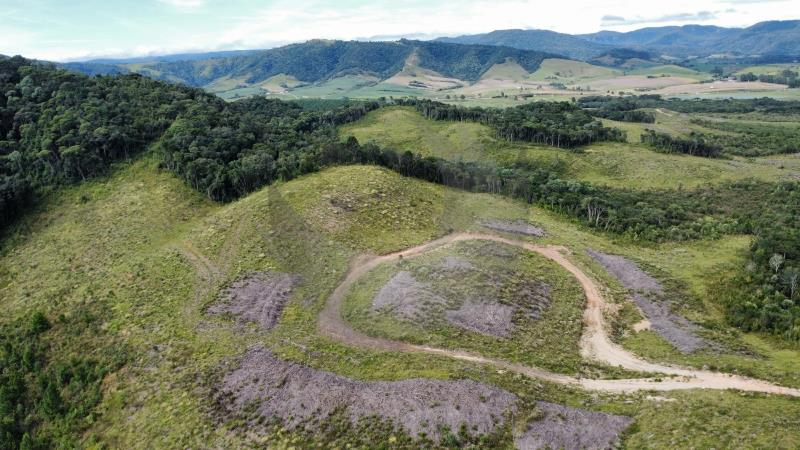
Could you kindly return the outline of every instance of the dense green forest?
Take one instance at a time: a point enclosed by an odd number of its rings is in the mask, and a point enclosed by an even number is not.
[[[737,122],[733,121],[721,121],[702,119],[693,119],[692,123],[711,129],[723,131],[725,133],[703,133],[704,139],[724,149],[727,153],[744,156],[760,156],[774,154],[800,153],[800,127],[794,126],[783,126],[778,124]]]
[[[589,97],[581,97],[578,101],[580,106],[596,117],[600,117],[617,121],[647,123],[655,123],[655,115],[649,112],[638,110],[639,107],[637,102],[627,97],[605,97],[591,96]]]
[[[293,104],[256,98],[231,104],[196,89],[154,81],[139,75],[88,77],[29,62],[20,57],[0,61],[0,174],[0,224],[11,222],[32,204],[36,193],[105,173],[114,161],[129,158],[158,140],[169,129],[162,146],[166,165],[184,178],[193,186],[216,200],[229,200],[275,179],[271,174],[252,175],[257,166],[263,169],[268,154],[275,158],[280,175],[286,179],[313,169],[302,165],[298,154],[320,144],[321,139],[332,139],[330,130],[325,138],[321,130],[361,117],[378,103],[366,103],[308,112]],[[182,136],[181,132],[189,132],[191,137]]]
[[[708,157],[717,157],[721,155],[722,150],[719,146],[706,142],[702,134],[692,132],[688,139],[674,137],[665,133],[660,133],[653,130],[646,130],[640,137],[642,143],[646,144],[657,151],[665,153],[680,153],[693,156]]]
[[[625,133],[618,129],[605,127],[585,111],[573,104],[566,102],[534,102],[511,108],[500,109],[494,108],[469,108],[428,100],[399,100],[397,103],[414,106],[423,116],[434,120],[457,121],[472,121],[482,123],[492,127],[500,138],[512,141],[524,141],[564,148],[572,148],[600,141],[625,141]]]

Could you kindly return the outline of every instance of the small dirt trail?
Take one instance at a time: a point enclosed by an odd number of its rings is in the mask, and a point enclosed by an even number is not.
[[[489,234],[467,233],[455,233],[406,250],[379,256],[364,255],[353,260],[344,279],[331,294],[319,316],[318,329],[323,334],[348,345],[377,350],[425,353],[494,366],[544,380],[594,390],[617,392],[631,392],[643,390],[664,391],[698,388],[705,389],[727,389],[778,394],[800,397],[800,389],[783,387],[768,382],[734,375],[676,367],[648,362],[634,355],[611,341],[606,331],[603,313],[606,303],[597,284],[565,256],[569,250],[560,246],[543,246]],[[436,348],[368,336],[354,329],[341,318],[341,304],[352,285],[366,273],[383,263],[403,258],[409,258],[451,243],[469,240],[482,240],[503,243],[541,254],[557,263],[572,274],[583,288],[588,302],[584,314],[585,330],[581,342],[581,353],[585,357],[630,370],[670,375],[662,379],[649,378],[609,380],[587,379],[558,374],[542,369],[462,351]]]
[[[657,112],[665,115],[669,117],[671,117],[674,115],[671,113],[667,112],[664,110],[660,108],[657,108],[656,110]]]
[[[195,268],[199,282],[195,291],[193,302],[186,305],[185,312],[188,315],[198,307],[206,296],[210,293],[211,287],[223,278],[223,271],[190,243],[185,241],[171,246]]]

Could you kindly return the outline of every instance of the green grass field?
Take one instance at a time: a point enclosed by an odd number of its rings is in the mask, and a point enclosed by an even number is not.
[[[689,78],[697,80],[703,80],[710,79],[709,75],[692,69],[675,65],[658,65],[660,66],[647,67],[626,71],[626,75],[637,75],[661,77],[674,77]]]
[[[560,82],[564,84],[578,84],[583,82],[607,78],[611,78],[622,75],[621,71],[577,61],[561,59],[547,59],[542,62],[540,67],[537,71],[530,75],[529,79],[533,81],[552,82]]]
[[[381,253],[413,246],[454,230],[477,230],[482,220],[524,218],[541,226],[549,233],[541,242],[569,246],[572,259],[599,279],[608,279],[588,260],[587,247],[634,256],[685,282],[696,293],[714,288],[703,275],[720,264],[740,264],[747,237],[647,247],[611,240],[548,212],[494,196],[465,193],[403,177],[379,168],[357,166],[336,168],[267,188],[228,205],[212,204],[168,173],[158,170],[156,159],[148,156],[117,166],[110,176],[53,194],[43,206],[15,227],[3,241],[0,263],[0,300],[6,321],[36,307],[50,317],[73,314],[80,305],[105,304],[101,328],[125,342],[128,364],[102,382],[103,398],[92,423],[88,423],[83,445],[88,448],[247,447],[266,445],[285,449],[302,442],[299,433],[279,430],[256,441],[209,417],[209,384],[222,363],[260,342],[280,356],[359,379],[393,380],[417,377],[452,379],[467,377],[504,387],[526,400],[544,400],[633,416],[637,423],[625,437],[624,448],[725,447],[795,448],[800,442],[798,403],[781,397],[698,391],[665,393],[670,402],[653,401],[643,394],[630,395],[594,394],[502,372],[486,366],[439,357],[363,350],[348,347],[317,335],[315,321],[326,298],[341,279],[351,258],[362,252]],[[299,273],[303,281],[284,312],[278,327],[266,333],[252,327],[236,328],[227,319],[207,317],[203,310],[230,281],[246,273],[267,270]],[[762,355],[754,362],[764,368],[797,372],[798,353],[753,336],[741,337]],[[57,342],[63,358],[79,353],[86,356],[104,351],[107,342]],[[372,430],[371,442],[388,444],[390,437]],[[550,350],[531,348],[529,358],[545,358]],[[542,277],[551,269],[540,268],[535,272]],[[345,448],[347,434],[337,443]]]
[[[785,70],[797,71],[800,70],[800,65],[796,64],[768,64],[764,65],[758,65],[745,67],[733,73],[736,75],[751,73],[758,75],[775,75]]]

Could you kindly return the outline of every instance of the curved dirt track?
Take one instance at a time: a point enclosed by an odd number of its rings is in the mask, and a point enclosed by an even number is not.
[[[557,383],[573,385],[585,389],[618,392],[630,392],[642,390],[664,391],[696,388],[707,389],[730,389],[777,394],[800,397],[800,389],[783,387],[765,381],[715,372],[690,369],[648,362],[634,355],[611,341],[606,332],[603,313],[606,303],[597,284],[565,256],[568,250],[559,246],[542,246],[489,234],[465,233],[455,233],[406,250],[379,256],[361,256],[353,261],[344,279],[328,299],[319,317],[318,328],[321,333],[348,345],[379,350],[434,354],[482,364],[487,364],[533,377]],[[498,242],[514,246],[538,253],[554,261],[572,274],[583,288],[587,301],[584,317],[585,326],[581,344],[581,352],[584,357],[634,371],[667,374],[661,379],[648,378],[636,379],[603,380],[580,378],[554,373],[542,369],[462,351],[436,348],[368,336],[355,330],[341,318],[340,310],[344,297],[352,285],[362,276],[380,264],[403,257],[411,257],[450,243],[468,240],[481,240]]]

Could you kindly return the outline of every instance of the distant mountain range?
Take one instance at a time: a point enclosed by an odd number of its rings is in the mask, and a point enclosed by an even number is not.
[[[542,30],[499,30],[488,33],[436,39],[441,42],[469,44],[502,45],[523,49],[552,52],[586,61],[600,57],[611,49],[625,48],[649,52],[660,57],[674,58],[703,57],[719,54],[746,56],[763,56],[767,55],[786,56],[800,56],[800,20],[762,22],[747,28],[728,28],[697,25],[654,27],[627,32],[602,31],[597,33],[578,35],[571,35]]]
[[[317,82],[347,75],[367,75],[382,79],[388,78],[403,70],[413,59],[413,66],[434,72],[442,76],[467,81],[476,81],[493,66],[512,60],[529,72],[534,72],[545,58],[559,57],[550,53],[487,45],[463,45],[438,42],[402,40],[394,42],[372,42],[313,40],[303,43],[231,56],[178,60],[171,56],[159,61],[111,64],[107,61],[62,64],[67,68],[90,74],[136,72],[158,79],[182,83],[199,87],[226,80],[248,85],[258,84],[278,75],[289,76],[301,82]]]
[[[608,31],[579,35],[572,35],[542,30],[499,30],[488,33],[424,41],[402,39],[398,41],[350,41],[316,40],[265,50],[248,50],[119,59],[101,59],[61,64],[62,67],[92,75],[136,72],[153,78],[205,88],[217,92],[253,86],[271,86],[279,90],[351,75],[361,77],[369,84],[392,78],[395,83],[417,87],[447,84],[456,86],[475,82],[494,67],[511,61],[528,73],[534,72],[545,58],[563,58],[585,61],[598,65],[626,69],[666,63],[678,63],[691,66],[704,58],[712,61],[711,65],[795,61],[800,55],[800,20],[763,22],[744,29],[694,25],[645,28],[625,33]]]
[[[475,44],[501,46],[505,46],[522,49],[538,51],[543,51],[560,54],[569,58],[586,61],[604,54],[616,47],[602,43],[595,43],[579,37],[547,30],[532,30],[510,29],[508,30],[499,30],[484,34],[468,35],[449,38],[440,38],[435,41],[462,44]]]

